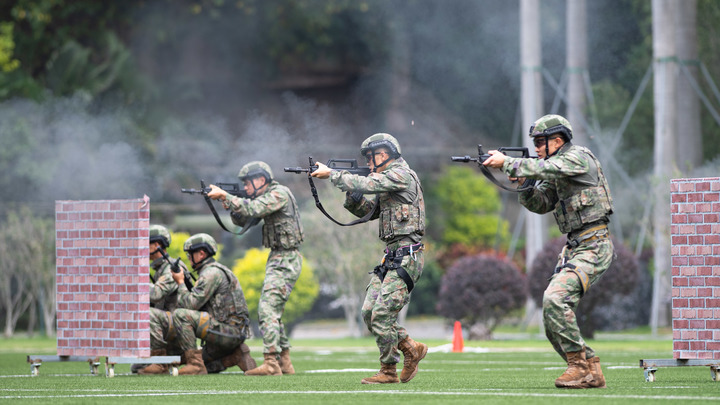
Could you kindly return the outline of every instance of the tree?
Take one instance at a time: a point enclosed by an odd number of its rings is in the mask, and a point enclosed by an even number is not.
[[[54,330],[55,304],[55,250],[53,225],[51,220],[35,217],[29,208],[24,207],[16,211],[10,211],[5,222],[0,227],[0,252],[2,272],[4,279],[0,286],[0,301],[5,313],[4,336],[12,336],[19,319],[29,308],[35,309],[38,303],[44,316],[46,334],[51,334]],[[31,327],[34,322],[34,312],[30,319]]]
[[[596,322],[597,317],[592,313],[595,309],[601,307],[608,311],[608,305],[615,302],[614,297],[627,295],[635,288],[639,275],[639,264],[637,258],[623,245],[614,240],[616,258],[600,279],[584,295],[576,311],[576,316],[580,330],[584,337],[592,339],[596,330],[604,327]],[[548,284],[548,279],[552,274],[557,264],[558,254],[567,240],[563,237],[552,239],[546,244],[531,265],[532,269],[529,281],[529,292],[530,296],[540,308],[542,305],[543,293]]]
[[[480,254],[460,258],[448,270],[442,279],[437,306],[437,310],[439,314],[451,320],[458,320],[469,325],[471,332],[470,338],[481,338],[490,339],[493,330],[509,312],[523,307],[527,294],[527,279],[515,265],[506,258],[494,255]]]
[[[443,175],[432,185],[431,190],[434,199],[433,206],[438,207],[432,211],[433,227],[440,229],[439,239],[445,247],[455,244],[485,248],[499,247],[506,248],[509,241],[509,226],[507,221],[502,219],[501,214],[502,208],[497,188],[484,179],[475,168],[457,166],[447,167]]]
[[[249,310],[251,319],[257,318],[259,300],[265,275],[265,267],[270,249],[262,249],[252,248],[247,250],[245,256],[235,261],[232,270],[240,282]],[[299,318],[312,307],[313,303],[319,292],[319,286],[311,266],[307,261],[303,260],[301,273],[290,295],[285,307],[282,319],[286,326],[286,333],[294,321]]]

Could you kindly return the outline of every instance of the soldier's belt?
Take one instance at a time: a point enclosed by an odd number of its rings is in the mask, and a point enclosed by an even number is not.
[[[568,238],[567,245],[571,248],[577,248],[580,244],[600,239],[604,239],[609,238],[609,232],[606,224],[602,224],[590,228],[586,230],[581,233],[576,237],[572,239]],[[606,232],[601,232],[604,230]]]
[[[404,256],[412,254],[423,249],[424,245],[420,243],[406,246],[393,250],[386,248],[382,262],[378,267],[377,265],[372,273],[376,274],[380,279],[382,283],[386,275],[389,270],[395,270],[398,275],[406,284],[409,294],[414,288],[414,283],[411,276],[407,272],[401,265]]]
[[[391,258],[402,257],[409,254],[413,254],[413,253],[421,250],[425,247],[421,242],[416,244],[404,246],[394,250],[385,249],[386,257]]]

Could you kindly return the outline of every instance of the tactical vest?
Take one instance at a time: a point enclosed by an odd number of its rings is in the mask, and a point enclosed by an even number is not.
[[[303,241],[303,231],[299,216],[299,210],[295,198],[288,188],[277,183],[273,182],[267,192],[278,190],[287,195],[288,199],[288,203],[281,209],[263,218],[264,221],[262,234],[263,238],[263,246],[275,250],[281,250],[296,249]]]
[[[159,300],[151,304],[152,307],[165,311],[171,312],[177,308],[178,294],[176,288],[174,291],[164,296]],[[155,283],[164,275],[167,274],[167,276],[171,277],[171,265],[163,258],[158,258],[151,263],[151,265],[155,270]]]
[[[215,267],[221,271],[223,279],[215,293],[199,310],[207,312],[214,318],[220,322],[233,325],[249,325],[249,313],[242,289],[237,279],[230,269],[223,265],[217,262],[211,262],[206,267]]]
[[[415,189],[416,193],[414,199],[407,190],[383,193],[379,194],[379,205],[381,210],[379,216],[379,238],[387,243],[405,236],[415,234],[420,236],[424,235],[425,225],[425,212],[424,199],[421,184],[416,173],[407,167],[407,169],[413,180],[409,187]]]
[[[555,180],[555,187],[559,200],[556,204],[553,213],[561,232],[565,234],[582,229],[585,225],[604,220],[613,213],[613,204],[608,184],[598,160],[587,148],[573,145],[572,148],[579,149],[579,152],[591,160],[597,172],[597,181],[595,185],[584,184],[572,177]]]

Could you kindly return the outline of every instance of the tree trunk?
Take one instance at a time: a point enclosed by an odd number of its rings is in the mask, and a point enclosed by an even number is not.
[[[696,23],[697,9],[697,0],[682,0],[678,5],[676,39],[677,37],[677,54],[681,68],[677,84],[677,134],[683,136],[677,136],[675,149],[677,153],[677,161],[682,172],[686,173],[696,167],[701,166],[703,161],[702,148],[702,139],[700,113],[700,100],[690,81],[698,82],[698,73],[699,65]]]
[[[566,29],[567,54],[566,59],[566,70],[568,77],[567,97],[568,101],[566,117],[573,127],[573,143],[584,146],[590,147],[588,131],[585,125],[586,121],[585,116],[587,102],[585,80],[588,64],[587,39],[587,11],[586,0],[567,0]]]
[[[540,7],[539,0],[521,0],[520,5],[521,98],[522,131],[528,131],[531,125],[544,114],[543,103],[543,97],[541,55],[541,36],[539,19]],[[545,242],[546,236],[545,222],[542,216],[527,211],[526,224],[526,265],[528,269]],[[525,146],[534,151],[534,146],[527,132],[522,132]],[[534,302],[528,298],[526,305],[526,313],[531,314],[536,311]]]
[[[654,183],[653,235],[655,272],[651,319],[651,330],[655,336],[658,327],[663,327],[669,325],[670,281],[671,276],[670,267],[670,187],[669,183],[675,164],[675,153],[677,121],[677,110],[676,106],[678,67],[676,62],[677,58],[675,43],[675,16],[677,12],[677,0],[653,0],[652,5],[653,62],[654,70],[654,115],[655,123],[653,184]]]

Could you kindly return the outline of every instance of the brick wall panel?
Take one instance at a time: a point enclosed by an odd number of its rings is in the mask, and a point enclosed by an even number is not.
[[[672,293],[673,359],[720,359],[720,178],[700,178],[671,180],[671,253]]]
[[[142,199],[124,200],[78,201],[56,201],[57,311],[57,355],[148,357],[149,353],[149,285],[148,268],[149,204]]]

